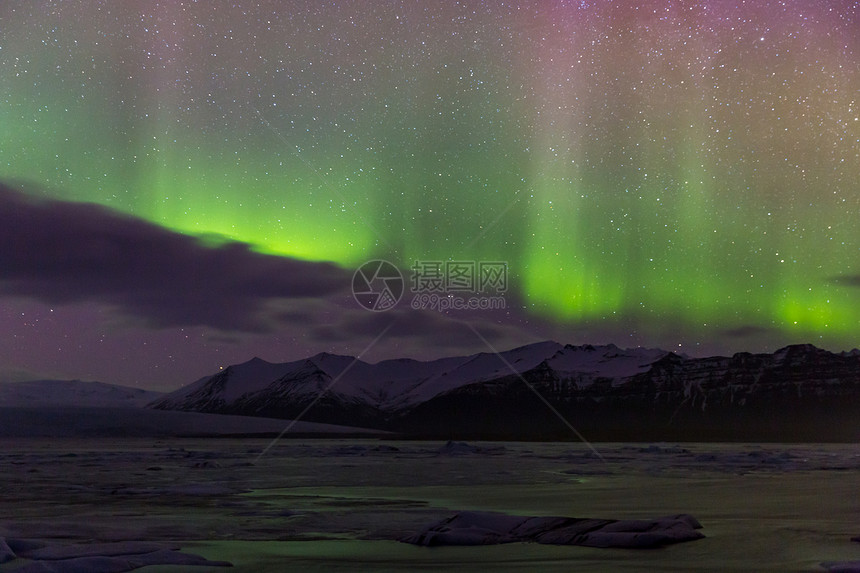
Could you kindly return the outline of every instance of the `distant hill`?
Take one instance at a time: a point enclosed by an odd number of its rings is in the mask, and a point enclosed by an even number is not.
[[[98,382],[89,382],[77,380],[34,380],[32,381],[0,383],[0,407],[66,406],[71,407],[142,407],[164,394],[164,393]]]
[[[485,353],[427,361],[399,359],[370,364],[352,357],[322,353],[303,360],[278,364],[256,359],[227,368],[153,401],[151,408],[292,419],[307,408],[304,420],[383,429],[420,438],[565,439],[574,437],[571,425],[592,440],[640,440],[843,441],[860,439],[860,351],[835,354],[809,345],[788,346],[771,354],[738,353],[730,357],[691,358],[658,349],[563,345],[555,342],[541,342],[497,354]]]

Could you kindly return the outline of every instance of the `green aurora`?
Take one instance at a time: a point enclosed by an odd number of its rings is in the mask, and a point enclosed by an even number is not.
[[[245,241],[260,251],[354,267],[370,258],[386,258],[407,270],[415,260],[507,260],[511,287],[529,313],[563,324],[635,323],[642,330],[706,333],[755,327],[805,341],[848,347],[859,344],[860,306],[857,302],[860,246],[860,10],[855,2],[576,3],[379,2],[283,3],[69,2],[5,2],[0,10],[0,136],[0,179],[21,184],[27,192],[104,205],[203,239]]]

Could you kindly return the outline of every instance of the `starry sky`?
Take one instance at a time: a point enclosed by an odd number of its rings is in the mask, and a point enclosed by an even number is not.
[[[482,351],[501,349],[549,338],[563,342],[655,346],[696,356],[773,349],[806,341],[837,352],[860,345],[860,3],[849,1],[409,1],[405,0],[305,2],[10,1],[0,7],[0,381],[42,377],[83,378],[165,390],[255,355],[277,362],[327,351],[363,355],[370,360],[402,356],[425,358]],[[505,309],[437,312],[401,306],[381,314],[357,306],[349,287],[356,267],[373,258],[390,261],[407,275],[415,261],[506,261],[509,270]]]

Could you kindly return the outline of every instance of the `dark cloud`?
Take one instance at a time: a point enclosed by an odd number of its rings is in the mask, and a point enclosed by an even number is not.
[[[284,298],[321,297],[349,288],[352,273],[331,264],[306,262],[283,257],[260,254],[237,242],[209,248],[196,239],[95,205],[57,201],[36,201],[0,183],[0,294],[26,296],[52,304],[92,301],[113,306],[125,314],[140,318],[155,327],[201,325],[227,330],[266,331],[272,320],[263,312],[268,302]]]
[[[851,287],[860,288],[860,274],[856,275],[843,275],[831,277],[830,282],[834,283],[838,285]]]

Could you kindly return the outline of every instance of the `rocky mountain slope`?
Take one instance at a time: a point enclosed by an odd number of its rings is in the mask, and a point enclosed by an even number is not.
[[[615,346],[574,346],[545,341],[497,354],[486,353],[428,361],[400,359],[370,364],[350,357],[322,353],[304,360],[275,364],[256,358],[202,379],[152,402],[152,408],[290,418],[303,413],[305,420],[393,430],[415,436],[441,438],[562,439],[573,437],[572,426],[591,439],[634,440],[776,440],[795,441],[854,440],[860,435],[860,351],[836,354],[808,345],[789,346],[770,354],[739,353],[729,357],[691,358],[656,349],[621,349]]]

